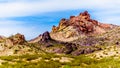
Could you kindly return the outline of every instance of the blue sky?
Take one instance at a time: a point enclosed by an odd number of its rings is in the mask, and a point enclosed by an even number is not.
[[[20,33],[24,34],[27,40],[37,37],[40,34],[46,31],[51,31],[52,26],[54,25],[58,25],[61,18],[69,18],[69,16],[73,15],[77,15],[81,12],[85,11],[86,9],[90,13],[92,18],[97,20],[103,23],[107,23],[120,25],[120,9],[119,4],[120,6],[120,0],[0,0],[0,35],[9,36],[13,34]]]

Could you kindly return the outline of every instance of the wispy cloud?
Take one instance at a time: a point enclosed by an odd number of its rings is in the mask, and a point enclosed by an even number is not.
[[[46,1],[36,0],[31,2],[31,1],[24,0],[20,1],[16,0],[12,0],[12,2],[10,1],[2,3],[0,3],[0,9],[1,9],[0,13],[0,17],[9,17],[22,16],[31,15],[40,13],[49,12],[56,11],[67,10],[80,9],[84,9],[99,10],[103,10],[101,11],[105,10],[103,11],[107,10],[111,10],[110,12],[112,13],[116,11],[120,11],[120,7],[118,7],[120,3],[120,1],[118,0],[115,1],[111,0],[74,0],[76,1],[72,0],[44,0]]]
[[[34,31],[39,27],[31,26],[23,26],[25,25],[24,22],[13,21],[9,21],[5,20],[6,21],[0,21],[0,35],[9,36],[17,33],[21,33],[25,35],[27,39],[29,39],[33,37],[36,37],[34,36],[39,34],[38,33],[42,32],[40,31],[41,32]]]
[[[2,35],[9,36],[9,35],[17,33],[17,32],[25,34],[27,38],[32,38],[46,30],[49,30],[52,24],[50,23],[44,24],[46,25],[41,24],[42,23],[46,21],[53,20],[51,19],[45,18],[47,19],[43,21],[39,21],[39,19],[37,22],[35,20],[37,19],[32,20],[36,22],[29,23],[28,22],[31,22],[31,20],[27,20],[27,23],[25,20],[21,21],[17,20],[16,18],[29,16],[40,15],[44,13],[45,14],[49,12],[54,12],[70,10],[90,10],[92,15],[93,16],[98,20],[102,22],[108,23],[119,24],[120,16],[120,9],[119,4],[120,6],[120,0],[0,0],[0,35]],[[66,15],[64,14],[58,14],[59,17],[60,15],[64,17]],[[10,18],[15,18],[14,20]],[[31,25],[33,26],[29,25],[27,24],[33,24]],[[49,27],[48,24],[51,24]],[[57,19],[55,18],[55,20],[59,20]],[[38,23],[40,23],[39,24],[35,24]],[[55,22],[54,20],[53,23]],[[38,26],[39,25],[41,26]]]

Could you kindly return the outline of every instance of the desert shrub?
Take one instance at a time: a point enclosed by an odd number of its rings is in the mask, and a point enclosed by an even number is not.
[[[72,68],[68,65],[66,65],[62,68]]]
[[[21,58],[26,58],[26,60],[33,60],[39,58],[40,55],[35,54],[33,55],[26,54],[18,57],[20,58],[23,59]]]
[[[60,63],[54,62],[52,61],[48,62],[42,61],[40,61],[36,63],[30,63],[32,62],[28,63],[24,62],[19,62],[15,64],[4,63],[4,64],[0,66],[0,68],[59,68],[60,67]]]
[[[118,68],[120,67],[120,63],[119,65],[120,61],[119,58],[115,59],[114,57],[109,57],[98,60],[94,58],[89,58],[89,56],[83,55],[76,56],[68,55],[62,55],[58,56],[60,55],[48,54],[50,53],[43,55],[39,54],[41,55],[37,54],[31,55],[28,54],[19,56],[1,56],[0,58],[1,60],[5,60],[6,61],[1,64],[3,65],[0,65],[0,68],[62,68],[60,67],[67,68]],[[58,61],[51,60],[51,58],[60,58],[64,56],[65,57],[71,58],[75,59],[68,63],[67,62],[63,63],[62,63]],[[34,60],[40,57],[41,57],[42,57],[42,59],[36,62],[26,62],[29,61]],[[26,61],[22,61],[22,59],[26,59]],[[12,62],[14,64],[12,64],[8,62]],[[13,60],[15,59],[20,59],[18,60]],[[45,60],[49,60],[50,61],[45,61]]]
[[[0,56],[0,58],[1,60],[12,61],[12,60],[17,58],[17,56]]]

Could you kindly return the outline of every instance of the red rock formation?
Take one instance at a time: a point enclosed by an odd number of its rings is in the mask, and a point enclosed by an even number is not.
[[[58,27],[54,26],[52,28],[53,32],[56,32],[58,29]]]
[[[70,19],[75,18],[75,16],[70,16]]]
[[[60,27],[64,26],[68,27],[66,26],[73,26],[77,28],[79,28],[78,32],[79,31],[85,33],[89,33],[93,32],[94,33],[98,33],[96,32],[103,33],[98,31],[100,29],[95,28],[98,27],[101,29],[108,29],[112,28],[112,25],[108,24],[104,24],[90,18],[90,14],[86,11],[82,13],[81,13],[77,16],[70,16],[70,19],[67,19],[63,18],[60,22],[58,27],[53,26],[52,31],[52,32],[56,32],[61,29],[63,29]]]

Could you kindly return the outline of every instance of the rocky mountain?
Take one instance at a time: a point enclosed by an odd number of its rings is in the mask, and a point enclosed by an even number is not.
[[[52,31],[50,32],[47,31],[42,34],[41,34],[37,37],[29,41],[26,41],[24,35],[18,33],[7,38],[3,36],[0,36],[0,55],[10,55],[17,54],[36,53],[40,53],[38,52],[45,53],[43,52],[51,53],[68,54],[75,55],[79,56],[77,55],[92,53],[96,51],[103,50],[105,46],[119,45],[120,44],[119,39],[119,26],[114,25],[110,24],[104,24],[90,18],[90,14],[86,11],[82,13],[81,13],[77,16],[70,16],[70,19],[61,19],[61,20],[58,26],[53,26]]]
[[[18,45],[17,44],[21,45],[25,43],[26,42],[27,42],[25,39],[24,35],[23,35],[19,33],[15,34],[17,35],[13,35],[7,38],[8,37],[0,36],[0,41],[1,43],[5,43],[5,45],[12,45],[10,46],[14,45]]]
[[[61,20],[58,26],[56,27],[57,26],[53,26],[51,33],[50,31],[50,36],[54,39],[60,41],[66,42],[70,42],[74,40],[78,39],[78,37],[88,36],[92,35],[101,34],[106,32],[116,27],[114,26],[116,25],[109,24],[105,24],[101,23],[96,20],[90,18],[90,14],[86,11],[82,13],[81,13],[77,16],[70,16],[70,19],[64,19],[66,18],[61,19]]]
[[[70,16],[70,19],[64,19],[66,18],[61,19],[61,20],[58,26],[53,26],[52,31],[50,32],[47,31],[42,34],[41,34],[37,37],[29,41],[26,41],[24,35],[18,33],[7,38],[3,36],[0,36],[0,39],[1,53],[6,53],[10,50],[15,50],[13,51],[11,52],[12,54],[16,51],[17,51],[18,52],[16,53],[20,53],[24,52],[23,48],[24,47],[28,48],[27,49],[25,52],[29,52],[27,51],[32,50],[32,52],[36,50],[38,51],[43,51],[49,53],[54,53],[67,54],[76,55],[92,53],[96,51],[102,50],[103,49],[103,45],[118,45],[119,43],[119,30],[116,29],[119,29],[119,26],[114,25],[110,24],[104,24],[90,18],[90,14],[86,11],[81,13],[77,16]],[[28,45],[32,45],[32,49],[31,46]],[[16,50],[16,46],[18,48]],[[116,34],[113,33],[117,32],[116,33]],[[33,50],[34,48],[35,50]],[[115,31],[116,30],[118,31]]]
[[[24,35],[22,35],[19,33],[17,33],[17,34],[9,37],[8,39],[10,39],[13,43],[13,45],[17,44],[21,44],[21,45],[25,43],[26,41]]]
[[[70,42],[79,38],[86,36],[91,36],[101,34],[106,32],[110,30],[115,28],[116,27],[118,26],[111,24],[107,24],[99,22],[96,20],[90,18],[90,14],[86,11],[82,12],[84,13],[81,13],[77,16],[70,16],[70,19],[64,19],[66,18],[61,19],[61,20],[58,26],[57,27],[55,26],[52,27],[52,31],[50,33],[50,37],[55,40],[65,42]],[[42,39],[42,35],[40,34],[39,36],[34,39],[30,40],[30,42],[37,42]]]
[[[9,37],[0,36],[0,56],[4,56],[15,55],[21,55],[25,54],[29,53],[27,54],[36,53],[33,51],[36,51],[32,49],[35,49],[30,47],[31,46],[27,46],[29,45],[25,39],[24,35],[23,35],[19,33],[16,34]]]
[[[103,45],[106,40],[106,38],[105,37],[101,37],[104,36],[101,34],[104,34],[114,29],[120,27],[115,25],[109,24],[104,24],[90,18],[90,14],[86,11],[82,13],[81,13],[77,16],[70,16],[70,19],[62,19],[57,27],[55,26],[53,26],[52,31],[49,33],[48,31],[40,35],[34,39],[30,40],[29,43],[38,43],[39,45],[38,49],[39,48],[44,51],[46,52],[53,53],[60,53],[76,55],[91,53],[95,51],[102,50],[102,47],[99,45]],[[109,42],[106,43],[106,44],[107,45]],[[100,36],[101,35],[103,36]]]

